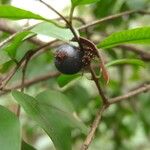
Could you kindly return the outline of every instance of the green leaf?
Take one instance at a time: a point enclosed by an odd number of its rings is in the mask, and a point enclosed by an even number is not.
[[[106,48],[113,47],[117,45],[119,45],[125,43],[131,43],[135,44],[133,43],[144,44],[150,44],[150,27],[140,27],[142,28],[138,28],[127,30],[125,30],[120,32],[114,33],[111,35],[107,37],[102,41],[98,44],[98,48]]]
[[[0,50],[0,65],[1,65],[11,60],[7,53],[7,52]]]
[[[73,106],[71,102],[70,101],[67,96],[62,93],[58,91],[47,90],[47,91],[42,92],[36,96],[36,98],[41,105],[44,101],[44,104],[48,104],[52,107],[54,107],[61,111],[62,111],[67,114],[66,115],[64,114],[66,116],[66,120],[68,117],[69,121],[68,121],[70,125],[68,126],[74,127],[72,128],[76,127],[80,128],[83,133],[86,133],[87,129],[85,125],[81,122],[72,116],[72,115],[74,112],[75,111]],[[63,119],[65,122],[64,118]],[[42,98],[42,102],[41,100]]]
[[[5,63],[1,65],[0,66],[0,73],[3,73],[1,74],[6,73],[10,68],[11,70],[11,67],[16,63],[12,60],[8,61]],[[10,59],[10,58],[9,57],[9,59]]]
[[[79,5],[83,5],[90,4],[100,1],[101,0],[71,0],[73,6],[75,7]]]
[[[36,98],[40,104],[49,105],[49,107],[53,107],[56,108],[57,112],[58,110],[62,116],[65,116],[65,118],[61,117],[59,118],[60,121],[60,118],[64,121],[61,121],[67,125],[65,126],[70,126],[72,128],[78,127],[79,128],[84,132],[82,133],[85,133],[87,128],[86,127],[85,125],[73,116],[73,114],[75,111],[72,104],[66,95],[65,95],[58,91],[47,90],[47,91],[42,92],[36,96]],[[42,102],[41,100],[42,98]],[[65,121],[66,119],[66,123]]]
[[[48,36],[59,39],[59,40],[68,41],[69,41],[74,37],[71,31],[69,30],[71,29],[65,29],[54,25],[54,24],[46,22],[42,22],[44,23],[41,23],[35,26],[31,31],[38,34],[42,34]]]
[[[78,78],[79,77],[81,76],[78,74],[74,74],[76,75],[61,75],[57,78],[57,82],[61,88],[62,87],[64,86],[73,80]]]
[[[40,103],[41,104],[46,104],[52,106],[50,107],[54,107],[60,110],[61,111],[67,112],[69,113],[73,113],[74,111],[74,109],[72,105],[65,95],[59,92],[55,91],[48,90],[43,92],[42,92],[36,96],[36,98]],[[41,100],[42,98],[42,102]]]
[[[36,150],[36,149],[24,141],[22,141],[21,148],[21,150]]]
[[[128,64],[140,66],[144,67],[145,65],[146,64],[142,61],[138,59],[117,59],[119,60],[112,61],[106,64],[106,67],[110,67],[116,65],[121,65]]]
[[[0,105],[0,149],[5,150],[20,150],[21,146],[20,125],[19,121],[15,114],[14,114],[4,107]]]
[[[23,107],[27,114],[39,124],[51,138],[57,150],[70,150],[71,148],[71,129],[76,127],[81,128],[84,130],[86,129],[84,125],[73,116],[72,114],[74,110],[70,102],[65,95],[61,94],[60,92],[52,91],[46,91],[41,93],[35,98],[32,97],[28,95],[17,91],[13,91],[12,94],[19,104]]]
[[[33,19],[42,20],[54,23],[55,25],[55,22],[45,18],[39,15],[29,11],[22,9],[12,6],[8,5],[1,5],[0,8],[0,18],[15,19],[15,20],[26,19]]]
[[[27,36],[32,32],[27,31],[23,31],[25,32],[22,32],[16,35],[11,42],[12,43],[10,43],[3,48],[3,50],[5,50],[8,54],[10,57],[11,58],[15,58],[17,50],[22,43],[25,37]]]
[[[67,88],[64,92],[65,92],[65,96],[66,94],[68,98],[69,96],[70,101],[72,102],[74,107],[77,112],[81,112],[83,109],[87,108],[89,103],[91,100],[91,96],[88,90],[85,89],[82,85],[76,84],[75,85],[70,87],[71,88]]]

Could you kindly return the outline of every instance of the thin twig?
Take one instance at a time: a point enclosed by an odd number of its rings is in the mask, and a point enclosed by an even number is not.
[[[134,96],[139,94],[140,93],[145,92],[150,90],[150,84],[147,84],[143,85],[143,86],[139,88],[124,95],[109,99],[109,103],[112,104],[114,104],[122,101],[123,100],[127,99]]]
[[[96,118],[95,116],[94,122],[93,122],[90,130],[81,148],[81,150],[87,150],[93,139],[97,128],[101,120],[103,112],[104,112],[107,107],[109,107],[109,102],[107,98],[105,96],[101,87],[99,83],[99,80],[96,75],[92,67],[90,66],[89,65],[89,69],[91,73],[93,81],[94,81],[96,85],[100,96],[101,96],[103,104],[102,102],[102,106],[97,113]]]
[[[141,10],[131,10],[123,12],[117,14],[111,15],[95,21],[93,21],[90,23],[85,25],[78,28],[78,30],[82,30],[86,28],[88,28],[103,22],[115,19],[119,17],[126,16],[124,15],[129,15],[135,13],[145,14],[149,15],[150,13],[150,12],[148,12]]]
[[[150,52],[144,50],[140,48],[135,47],[130,45],[119,45],[121,46],[116,46],[124,50],[131,51],[137,54],[141,57],[142,60],[146,61],[150,61]]]
[[[25,78],[27,66],[29,61],[31,57],[27,59],[26,58],[25,63],[22,69],[22,78],[21,82],[22,80],[21,85],[21,91],[24,92],[24,89],[25,85],[24,87],[25,82]]]
[[[25,80],[24,85],[20,84],[21,83],[11,86],[8,87],[10,88],[7,87],[6,86],[0,94],[1,97],[2,95],[6,94],[12,90],[22,88],[22,86],[27,88],[28,87],[32,85],[37,84],[37,83],[45,81],[51,78],[57,77],[61,74],[58,72],[51,72],[37,77],[33,77],[35,78],[30,80]]]
[[[89,132],[81,148],[81,150],[87,150],[93,139],[97,128],[102,118],[102,115],[105,110],[107,107],[106,105],[103,105],[102,108],[99,109],[95,118],[93,122]]]
[[[89,67],[92,77],[92,78],[96,85],[100,96],[101,96],[103,103],[104,104],[109,105],[109,103],[103,92],[103,91],[99,83],[99,80],[96,75],[94,71],[91,66]]]

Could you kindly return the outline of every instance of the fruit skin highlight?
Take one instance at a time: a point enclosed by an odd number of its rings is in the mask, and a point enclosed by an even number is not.
[[[84,54],[83,50],[82,52],[78,47],[73,46],[69,44],[65,44],[60,46],[56,49],[55,58],[55,65],[56,67],[61,73],[66,74],[74,74],[79,72],[82,68],[83,67],[82,58]]]

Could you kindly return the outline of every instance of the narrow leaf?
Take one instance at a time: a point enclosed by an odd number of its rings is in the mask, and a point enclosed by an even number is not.
[[[98,48],[106,48],[113,47],[117,45],[123,44],[124,43],[143,44],[150,44],[150,27],[140,27],[142,28],[138,28],[127,30],[126,30],[119,32],[114,33],[111,35],[107,37],[102,41],[98,44]]]
[[[140,66],[144,67],[145,65],[146,64],[142,61],[138,59],[117,59],[119,60],[112,61],[106,64],[106,67],[110,67],[116,65],[122,65],[127,64]]]
[[[19,121],[15,114],[14,114],[4,107],[0,105],[0,149],[5,150],[20,150],[21,146],[21,141],[20,130],[20,126]]]
[[[11,61],[8,61],[4,63],[1,65],[0,66],[0,73],[2,73],[2,74],[7,72],[15,63],[14,60],[9,60]],[[0,51],[0,53],[1,53],[1,52]],[[9,59],[10,59],[10,58],[9,57]]]
[[[75,7],[79,5],[83,5],[90,4],[100,1],[101,0],[71,0],[73,6]]]

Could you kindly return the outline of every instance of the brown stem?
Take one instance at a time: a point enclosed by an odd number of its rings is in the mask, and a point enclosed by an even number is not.
[[[129,15],[135,13],[145,14],[149,15],[150,13],[150,12],[148,12],[140,10],[141,11],[137,10],[130,10],[128,11],[122,12],[117,14],[108,16],[98,20],[94,21],[93,21],[90,23],[85,25],[78,28],[78,30],[82,30],[86,28],[88,28],[103,22],[118,18],[119,17],[126,16],[124,15]]]
[[[103,103],[104,104],[109,105],[108,99],[106,98],[101,87],[99,83],[99,80],[96,76],[94,71],[91,66],[89,67],[92,77],[92,78],[96,85],[100,96],[101,96]]]
[[[44,75],[37,77],[36,77],[33,79],[29,80],[25,80],[24,85],[20,84],[12,85],[14,86],[9,86],[9,88],[7,88],[7,87],[2,90],[4,91],[0,93],[0,97],[1,96],[11,91],[12,90],[22,88],[22,86],[26,87],[26,88],[32,85],[36,84],[40,82],[45,81],[51,78],[57,77],[61,74],[58,72],[51,72],[49,73],[48,73]]]
[[[109,102],[107,98],[105,96],[101,87],[99,83],[99,80],[96,76],[94,71],[90,65],[89,67],[90,71],[92,76],[92,78],[94,81],[96,85],[99,92],[99,94],[101,97],[103,102],[102,106],[97,113],[97,114],[93,122],[90,130],[81,148],[81,150],[87,150],[94,137],[96,130],[101,120],[103,112],[104,112],[107,107],[109,107]]]
[[[130,45],[119,45],[121,46],[116,46],[124,50],[131,51],[137,54],[141,57],[142,60],[146,61],[150,61],[150,52],[148,52],[140,48],[135,47]]]
[[[31,57],[29,57],[29,58],[25,60],[25,63],[22,70],[22,74],[21,87],[21,91],[24,92],[24,89],[25,85],[24,87],[25,82],[25,78],[27,66],[29,61]]]
[[[114,104],[122,101],[123,100],[127,99],[134,96],[139,94],[140,93],[145,92],[150,90],[150,84],[146,84],[140,87],[141,88],[135,89],[135,90],[128,93],[124,95],[109,99],[109,103],[111,104]]]
[[[105,110],[107,107],[106,105],[103,105],[98,111],[96,116],[93,122],[89,132],[81,148],[81,150],[87,150],[93,139],[97,128],[102,118],[102,115]]]

